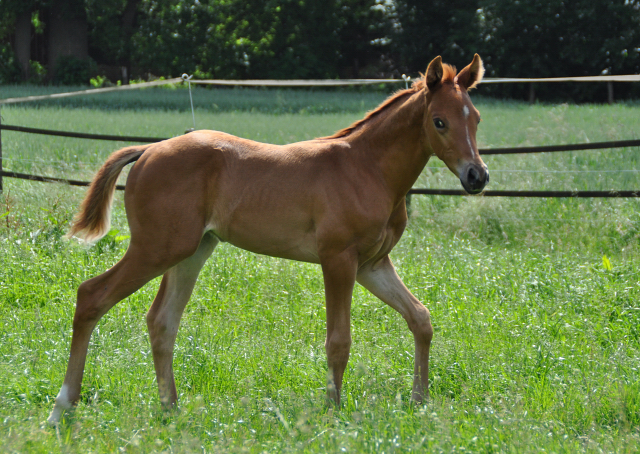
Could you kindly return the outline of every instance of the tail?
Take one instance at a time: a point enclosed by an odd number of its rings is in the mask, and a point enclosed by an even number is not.
[[[93,242],[103,237],[109,231],[111,206],[117,180],[123,168],[128,164],[137,160],[150,145],[126,147],[113,153],[97,172],[81,205],[81,209],[74,219],[70,230],[67,235],[68,238],[77,237],[87,242]]]

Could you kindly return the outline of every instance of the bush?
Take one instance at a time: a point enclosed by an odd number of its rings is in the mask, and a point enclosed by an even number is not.
[[[57,59],[55,70],[54,82],[61,85],[87,85],[90,83],[90,79],[95,70],[95,62],[90,59],[82,59],[71,56],[62,56]]]
[[[47,70],[46,66],[37,61],[30,61],[30,71],[29,75],[28,82],[32,84],[42,84],[46,82],[47,76]]]
[[[22,72],[12,49],[8,46],[0,46],[0,84],[4,84],[17,83],[21,81]]]

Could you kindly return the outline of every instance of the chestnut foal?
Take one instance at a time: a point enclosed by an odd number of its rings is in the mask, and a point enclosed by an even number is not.
[[[79,285],[68,368],[48,422],[55,424],[78,402],[89,341],[95,325],[113,306],[157,276],[163,275],[160,289],[146,317],[161,401],[168,408],[178,404],[172,365],[174,345],[181,317],[200,271],[220,240],[256,253],[321,264],[325,286],[327,329],[325,345],[329,371],[328,398],[338,404],[351,344],[350,311],[352,292],[356,280],[403,316],[415,338],[415,362],[412,398],[419,403],[428,396],[428,372],[429,350],[433,332],[428,309],[409,292],[396,273],[388,254],[402,236],[407,220],[405,197],[433,153],[458,177],[467,193],[480,193],[490,177],[476,147],[476,131],[480,116],[466,93],[482,79],[484,68],[478,54],[459,74],[437,56],[429,65],[425,77],[408,89],[397,92],[361,120],[329,137],[281,146],[260,143],[214,131],[197,131],[155,144],[128,147],[113,153],[95,176],[69,234],[93,242],[109,230],[109,214],[116,181],[124,165],[137,161],[129,173],[124,197],[131,238],[129,248],[121,260],[104,273]]]

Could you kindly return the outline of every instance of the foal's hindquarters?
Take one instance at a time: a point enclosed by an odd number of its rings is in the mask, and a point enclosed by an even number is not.
[[[78,290],[69,361],[65,378],[49,421],[57,424],[64,410],[72,408],[80,398],[81,384],[90,336],[98,321],[117,303],[133,293],[152,279],[164,274],[159,291],[147,315],[147,320],[162,403],[169,405],[177,400],[171,362],[174,343],[182,312],[190,296],[200,270],[218,242],[216,236],[204,230],[205,223],[204,214],[199,208],[203,205],[190,185],[206,179],[205,158],[198,159],[196,154],[188,164],[178,159],[176,153],[167,153],[167,145],[163,142],[139,159],[128,177],[125,202],[131,234],[130,246],[122,259],[106,272],[81,284]],[[110,200],[104,200],[100,191],[90,203],[103,204],[101,215],[107,218]]]

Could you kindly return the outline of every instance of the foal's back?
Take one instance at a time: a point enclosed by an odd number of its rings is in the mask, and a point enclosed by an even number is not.
[[[161,215],[164,220],[175,224],[176,230],[182,230],[184,223],[190,223],[200,234],[210,230],[221,240],[257,253],[304,261],[318,262],[318,229],[335,217],[343,221],[354,217],[371,216],[375,210],[362,202],[372,195],[365,189],[373,184],[373,177],[362,163],[359,155],[343,140],[313,140],[281,146],[261,143],[215,131],[198,131],[158,144],[147,151],[134,166],[127,182],[126,203],[129,220],[132,225],[132,236],[136,236],[136,225],[145,231],[153,225]]]

